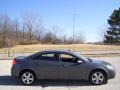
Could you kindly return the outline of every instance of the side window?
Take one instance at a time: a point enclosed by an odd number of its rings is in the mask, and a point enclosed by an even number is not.
[[[34,57],[33,59],[36,60],[47,60],[51,61],[54,60],[58,60],[55,58],[56,54],[52,53],[43,53],[45,54],[41,54],[39,55]]]
[[[54,54],[52,53],[50,54],[42,54],[40,59],[43,60],[53,60],[54,58]]]
[[[54,53],[44,53],[46,54],[41,54],[40,59],[40,60],[47,61],[59,61],[59,59],[58,54]]]
[[[60,54],[60,58],[61,62],[68,62],[73,63],[78,62],[75,60],[77,60],[74,56],[67,54]]]

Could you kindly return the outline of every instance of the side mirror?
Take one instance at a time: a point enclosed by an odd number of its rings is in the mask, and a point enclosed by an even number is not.
[[[83,63],[83,61],[79,60],[78,59],[77,63]]]

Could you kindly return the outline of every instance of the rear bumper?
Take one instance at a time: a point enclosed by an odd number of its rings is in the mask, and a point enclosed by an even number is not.
[[[18,69],[14,66],[12,66],[11,69],[11,76],[17,78],[19,77],[19,70],[16,70]]]

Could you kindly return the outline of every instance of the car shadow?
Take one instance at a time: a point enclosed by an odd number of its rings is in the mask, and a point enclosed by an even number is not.
[[[19,85],[20,83],[18,80],[13,78],[14,77],[8,76],[0,76],[0,85],[7,85],[5,86],[10,85]]]
[[[36,83],[31,86],[40,86],[44,87],[55,86],[90,86],[92,85],[87,82],[89,81],[78,80],[80,81],[76,80],[78,81],[74,80],[38,80],[35,82]],[[0,76],[0,85],[3,85],[6,86],[4,85],[9,86],[24,86],[19,80],[12,77],[8,75],[9,76]]]

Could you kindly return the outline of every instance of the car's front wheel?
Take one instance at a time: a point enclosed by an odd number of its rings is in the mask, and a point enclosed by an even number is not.
[[[91,79],[89,79],[91,83],[95,85],[99,85],[107,83],[107,79],[106,74],[102,71],[95,71],[91,73],[90,78]]]
[[[32,72],[28,71],[24,71],[21,75],[20,80],[21,78],[22,83],[26,85],[30,85],[34,83],[35,81],[35,76]]]

